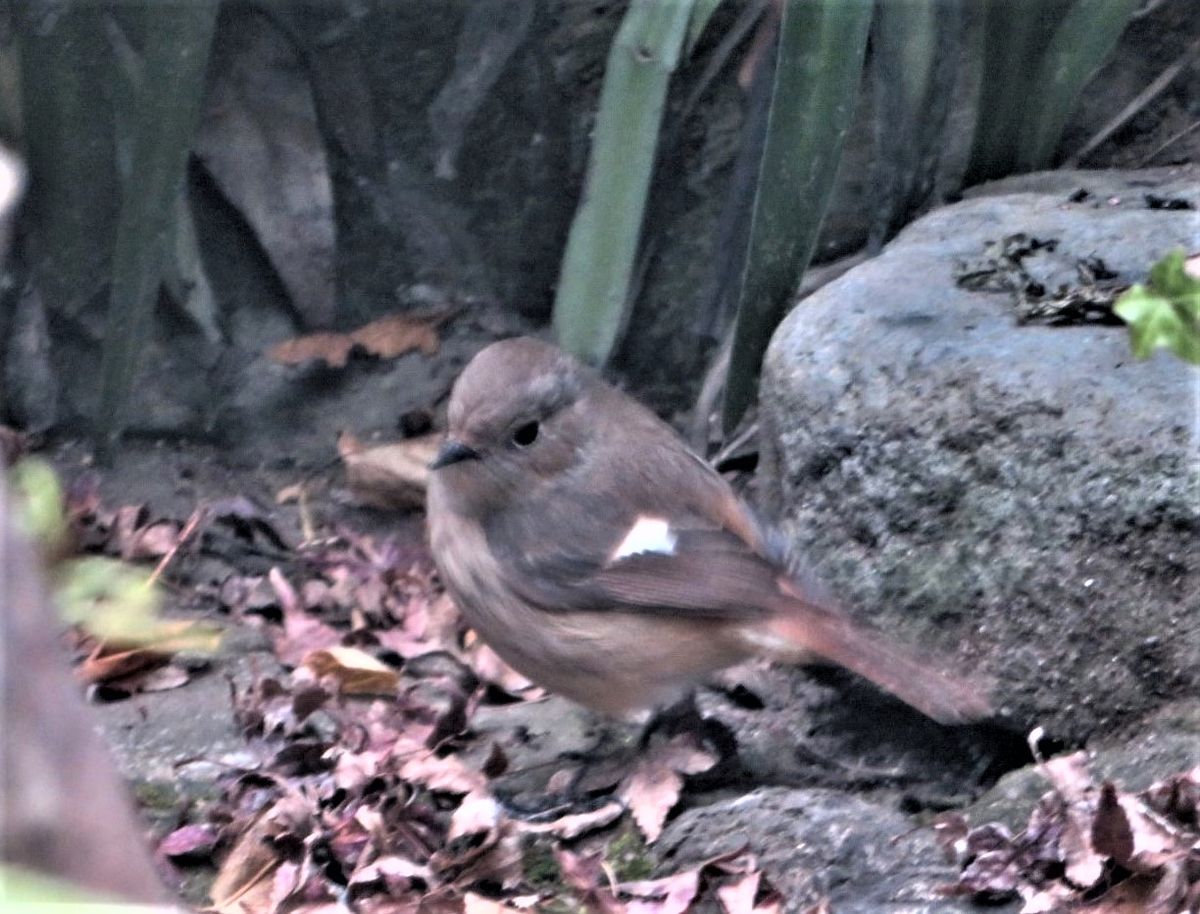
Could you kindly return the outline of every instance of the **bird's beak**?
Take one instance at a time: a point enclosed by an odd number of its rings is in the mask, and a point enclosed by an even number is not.
[[[458,440],[448,437],[442,444],[434,459],[429,465],[429,470],[436,470],[452,464],[467,460],[477,459],[479,455],[478,451]]]

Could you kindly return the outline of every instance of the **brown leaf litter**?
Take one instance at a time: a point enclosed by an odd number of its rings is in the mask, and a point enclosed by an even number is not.
[[[962,816],[943,817],[937,828],[941,842],[963,860],[963,869],[957,884],[946,888],[950,894],[969,894],[996,901],[1020,897],[1022,914],[1067,910],[1098,914],[1173,914],[1200,911],[1200,766],[1166,778],[1137,794],[1129,793],[1108,780],[1097,784],[1088,770],[1088,754],[1079,752],[1047,760],[1039,767],[1053,788],[1042,796],[1023,831],[1015,835],[997,822],[968,829]]]
[[[731,914],[773,914],[781,902],[752,856],[736,853],[649,880],[619,876],[630,842],[654,841],[680,800],[687,776],[711,769],[717,760],[689,734],[661,740],[580,800],[534,816],[518,815],[501,798],[510,763],[503,747],[471,731],[472,715],[481,704],[538,701],[545,695],[469,632],[437,581],[426,547],[337,528],[297,547],[275,529],[267,512],[240,496],[201,505],[185,522],[154,517],[142,506],[106,509],[93,484],[83,482],[69,499],[73,529],[88,549],[158,564],[165,584],[199,554],[222,554],[232,573],[191,587],[191,600],[207,601],[206,615],[217,613],[265,633],[283,669],[230,690],[234,719],[246,739],[245,750],[221,759],[215,797],[189,810],[155,849],[162,871],[180,877],[195,867],[216,867],[210,898],[214,911],[265,914],[353,910],[362,914],[531,911],[565,903],[620,914],[677,914],[715,904]],[[184,683],[191,668],[177,663],[170,641],[149,646],[100,643],[77,634],[78,674],[101,687],[144,691]],[[236,562],[245,555],[278,559],[259,573],[246,573]],[[604,857],[619,836],[623,847],[609,864]]]

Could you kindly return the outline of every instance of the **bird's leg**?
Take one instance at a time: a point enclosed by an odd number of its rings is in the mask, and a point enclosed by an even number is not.
[[[674,703],[656,711],[644,725],[637,744],[640,750],[646,750],[657,733],[669,738],[683,734],[694,735],[698,746],[712,748],[721,762],[736,759],[737,743],[733,732],[723,723],[715,718],[705,717],[700,713],[694,690],[690,690]]]
[[[637,744],[630,740],[628,727],[613,719],[596,716],[591,737],[585,747],[560,753],[552,760],[535,766],[557,769],[540,793],[520,795],[506,792],[499,796],[505,806],[522,818],[533,820],[554,818],[572,812],[585,812],[597,804],[605,802],[608,794],[622,778],[631,756],[638,751]]]

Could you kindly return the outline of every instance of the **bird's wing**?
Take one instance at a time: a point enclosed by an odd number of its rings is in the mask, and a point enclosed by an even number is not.
[[[616,499],[589,505],[587,494],[577,494],[570,517],[541,516],[537,530],[502,524],[489,530],[489,542],[507,586],[528,602],[549,612],[606,611],[660,615],[734,623],[750,648],[780,659],[805,661],[821,657],[868,678],[932,718],[949,724],[985,717],[990,710],[984,693],[970,682],[943,672],[919,652],[904,650],[877,631],[857,624],[840,611],[814,582],[806,581],[758,550],[763,534],[756,532],[752,542],[722,526],[706,526],[707,516],[677,512],[676,517],[635,513]],[[533,512],[520,512],[524,522],[537,515]]]
[[[620,498],[599,498],[577,493],[569,500],[549,500],[552,505],[566,505],[566,513],[561,517],[529,510],[496,519],[487,529],[489,543],[507,586],[527,601],[552,612],[579,610],[655,613],[745,621],[765,615],[780,596],[778,579],[782,572],[739,535],[697,510],[680,510],[639,513]]]

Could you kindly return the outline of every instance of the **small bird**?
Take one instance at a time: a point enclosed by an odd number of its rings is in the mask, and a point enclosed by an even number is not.
[[[442,579],[471,626],[505,661],[532,681],[587,707],[612,715],[670,706],[707,675],[757,655],[797,662],[832,661],[872,681],[937,722],[960,723],[986,716],[989,705],[975,688],[892,646],[886,635],[858,626],[789,568],[774,538],[719,474],[688,447],[667,423],[566,353],[534,338],[514,338],[491,344],[475,356],[454,384],[448,409],[448,434],[432,464],[427,499],[431,546]]]

